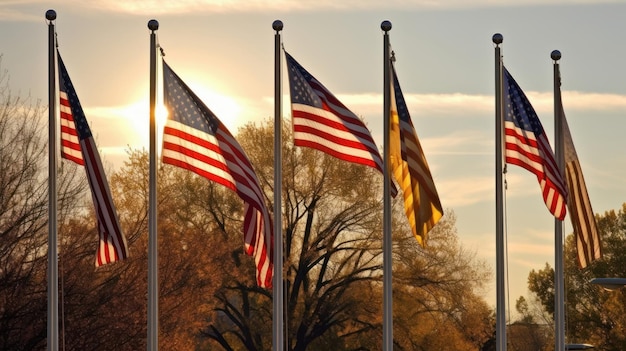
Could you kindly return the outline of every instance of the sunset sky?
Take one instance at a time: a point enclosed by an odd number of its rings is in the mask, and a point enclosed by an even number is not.
[[[169,64],[235,134],[242,124],[274,118],[274,20],[283,20],[282,40],[286,50],[358,115],[364,118],[377,143],[382,146],[383,34],[379,26],[384,19],[393,22],[389,37],[395,54],[398,77],[445,209],[456,213],[458,234],[463,246],[494,267],[495,263],[494,74],[493,33],[502,33],[504,64],[534,105],[552,144],[554,140],[552,50],[560,49],[564,108],[586,179],[594,213],[619,209],[626,200],[626,158],[623,134],[626,128],[626,70],[623,66],[626,2],[601,0],[344,0],[176,0],[112,0],[78,1],[0,0],[0,68],[9,72],[11,92],[48,102],[48,52],[46,10],[55,9],[59,48],[106,163],[113,169],[123,164],[128,148],[148,148],[149,19],[159,20],[158,40]],[[533,174],[511,165],[506,178],[509,187],[506,193],[511,310],[520,295],[527,296],[527,277],[530,269],[542,269],[547,262],[554,267],[554,223],[541,198],[540,188]],[[283,68],[284,117],[290,117],[287,74]],[[495,266],[493,281],[489,283],[485,298],[495,308]],[[571,224],[566,217],[565,234],[572,233]]]

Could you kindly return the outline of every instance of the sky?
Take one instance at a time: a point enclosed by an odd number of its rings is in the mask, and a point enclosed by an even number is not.
[[[565,112],[584,173],[594,213],[620,209],[626,198],[626,183],[621,179],[626,170],[626,156],[621,135],[626,128],[626,71],[623,67],[626,2],[605,0],[343,0],[177,0],[109,0],[81,1],[0,0],[0,69],[8,71],[12,93],[48,104],[48,25],[44,15],[49,8],[57,11],[56,29],[59,48],[105,162],[112,170],[120,167],[127,158],[127,149],[148,148],[150,19],[159,20],[157,36],[167,62],[234,134],[245,123],[264,121],[274,116],[274,20],[283,21],[281,37],[284,48],[367,124],[379,146],[383,144],[383,33],[379,26],[383,20],[391,21],[390,41],[396,57],[396,70],[419,138],[429,164],[445,210],[456,214],[459,242],[494,269],[493,281],[487,282],[485,299],[495,309],[495,91],[493,34],[502,33],[504,40],[501,46],[505,65],[532,102],[553,145],[554,141],[553,64],[550,54],[555,49],[561,52],[562,95]],[[554,268],[554,220],[544,205],[536,177],[518,166],[507,167],[506,214],[510,306],[513,311],[518,296],[528,296],[527,281],[529,271],[543,269],[546,263]],[[290,116],[287,75],[282,57],[283,116]],[[572,232],[571,222],[566,218],[565,235]]]

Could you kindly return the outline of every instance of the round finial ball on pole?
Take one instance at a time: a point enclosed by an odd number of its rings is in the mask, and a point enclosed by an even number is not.
[[[45,15],[47,20],[52,21],[56,19],[57,15],[55,10],[50,9],[48,10],[47,10]]]
[[[272,24],[272,28],[276,31],[281,31],[283,28],[283,22],[280,20],[275,20]]]
[[[153,31],[158,30],[159,26],[159,22],[157,20],[153,19],[150,19],[148,23],[148,28]]]
[[[494,42],[497,45],[501,44],[503,42],[503,38],[502,34],[498,33],[494,34],[492,37],[493,44]]]
[[[387,31],[391,30],[392,26],[391,22],[387,20],[386,20],[381,23],[381,28],[383,31]]]
[[[551,53],[551,58],[555,61],[556,61],[560,60],[561,56],[561,52],[558,50],[553,50]]]

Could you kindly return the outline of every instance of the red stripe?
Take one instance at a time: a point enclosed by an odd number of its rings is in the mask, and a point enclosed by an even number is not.
[[[225,173],[229,174],[228,168],[226,164],[216,159],[203,154],[185,147],[179,144],[163,141],[163,149],[172,151],[196,160],[202,163],[219,169]],[[221,184],[233,189],[235,188],[233,183],[228,181]]]
[[[80,165],[84,165],[84,162],[82,158],[79,158],[69,154],[62,152],[62,157],[63,157]]]
[[[221,155],[227,162],[225,163],[202,154],[174,142],[163,142],[163,149],[172,151],[184,156],[189,157],[203,163],[217,168],[228,174],[234,179],[234,183],[218,175],[194,166],[186,162],[167,157],[163,157],[163,162],[175,165],[189,170],[225,186],[234,191],[247,202],[251,202],[254,207],[261,212],[263,209],[262,201],[263,196],[251,165],[240,148],[232,144],[226,140],[226,136],[217,135],[218,143],[220,140],[225,147],[221,147],[205,139],[194,136],[167,125],[164,129],[164,133],[174,136],[200,146],[211,150]],[[243,186],[251,190],[256,196],[252,197],[243,191],[246,189],[237,189]],[[233,172],[233,166],[238,166],[243,173]]]
[[[220,169],[225,173],[231,175],[235,181],[235,184],[230,180],[220,176],[216,173],[197,167],[186,161],[164,156],[163,157],[163,162],[169,164],[175,165],[184,168],[204,177],[216,182],[230,189],[239,193],[237,183],[242,183],[249,186],[249,180],[238,174],[231,172],[227,165],[214,159],[184,147],[179,144],[168,142],[163,142],[163,149],[172,151],[182,156],[191,158],[209,166],[213,166]],[[241,193],[240,196],[243,195],[249,200],[253,200],[246,194]]]
[[[176,129],[177,124],[167,123],[163,134],[177,137],[173,140],[163,144],[163,149],[177,154],[173,157],[163,156],[163,162],[184,168],[225,186],[236,192],[244,200],[244,237],[246,248],[246,253],[255,256],[257,284],[262,287],[271,287],[273,267],[272,262],[272,223],[267,209],[264,202],[264,197],[251,164],[240,146],[218,120],[218,127],[214,134],[215,140],[208,133],[205,138],[186,133],[184,129],[194,128],[190,125],[186,125],[180,130]],[[194,109],[194,113],[210,118],[217,119],[203,105],[197,103],[197,97],[171,69],[167,64],[163,62],[164,77],[165,101],[169,108],[181,108],[186,110],[174,110],[181,114],[187,114],[186,108]],[[212,151],[224,158],[217,160],[181,145],[183,141]],[[183,91],[181,104],[170,104],[170,88]],[[209,164],[218,168],[201,169],[191,164],[191,158],[201,164]],[[223,179],[225,175],[230,175],[231,179]],[[186,157],[190,157],[189,162],[184,161]],[[181,159],[175,158],[181,155]]]
[[[83,152],[87,157],[88,161],[85,166],[90,184],[92,193],[98,214],[99,223],[103,230],[100,231],[100,238],[103,243],[111,242],[115,248],[115,252],[110,252],[108,245],[100,245],[99,249],[103,250],[108,263],[117,261],[121,258],[126,258],[127,254],[121,229],[117,220],[117,217],[106,180],[106,176],[102,167],[100,159],[92,138],[88,138],[82,142]]]
[[[328,106],[324,106],[324,110],[331,113],[340,119],[344,121],[344,123],[337,122],[324,116],[303,110],[295,109],[292,110],[293,118],[296,119],[311,120],[320,124],[322,124],[336,130],[350,133],[354,135],[356,139],[360,139],[368,141],[374,144],[372,137],[367,133],[357,130],[362,128],[367,130],[360,120],[340,114],[339,112],[331,110]],[[351,127],[350,124],[361,128],[356,129]],[[368,149],[364,144],[359,148]]]
[[[335,134],[331,134],[327,132],[312,126],[297,124],[294,123],[294,131],[297,132],[304,133],[313,134],[330,141],[352,149],[363,150],[367,151],[372,152],[371,148],[367,147],[363,142],[355,141],[342,138]],[[306,119],[320,121],[314,118],[304,118]],[[302,118],[301,116],[297,116],[294,112],[294,117]],[[307,113],[307,117],[311,117],[315,115],[308,115]],[[358,135],[353,134],[354,136],[358,138]]]
[[[238,191],[236,187],[232,182],[216,175],[201,168],[194,166],[187,162],[177,159],[165,156],[164,155],[162,159],[164,163],[169,164],[183,168],[193,172],[197,174],[210,180],[220,184],[234,191]],[[169,150],[176,151],[172,150],[171,146],[165,148],[164,144],[164,148]],[[184,156],[189,156],[184,154],[178,153]]]
[[[379,169],[377,164],[370,159],[358,157],[348,154],[340,152],[325,145],[311,141],[307,140],[299,139],[294,139],[294,145],[307,147],[317,149],[342,160],[372,167],[376,169]]]

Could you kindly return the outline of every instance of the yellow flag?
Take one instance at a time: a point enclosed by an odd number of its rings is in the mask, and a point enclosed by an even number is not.
[[[560,106],[560,117],[562,121],[563,142],[566,178],[568,190],[567,208],[573,226],[576,242],[578,261],[580,268],[585,268],[589,263],[602,257],[600,236],[594,214],[591,205],[581,166],[574,145],[573,141],[563,109],[562,103]]]
[[[405,211],[414,235],[420,245],[425,247],[428,233],[441,218],[443,214],[441,203],[425,157],[414,128],[396,75],[395,69],[392,64],[392,88],[390,110],[390,163],[393,174],[403,193]]]

